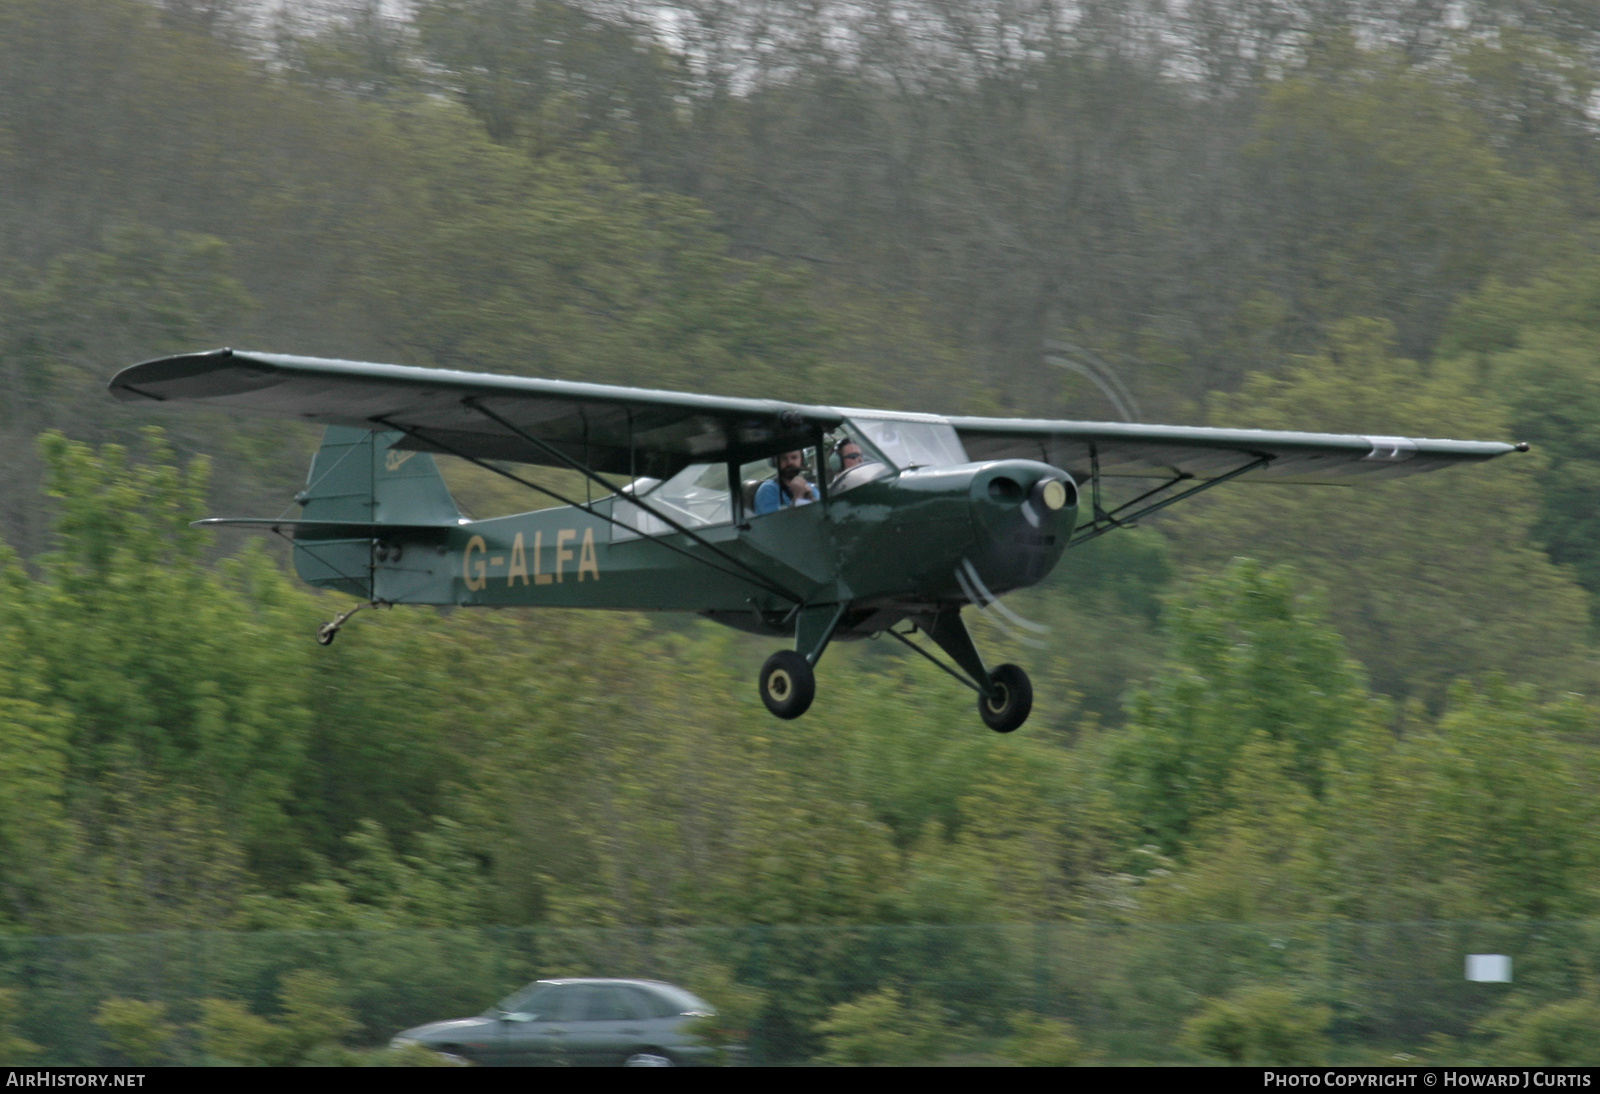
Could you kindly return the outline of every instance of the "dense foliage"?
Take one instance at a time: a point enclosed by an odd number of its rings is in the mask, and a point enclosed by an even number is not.
[[[1582,1059],[1592,1041],[1600,895],[1595,599],[1600,593],[1600,278],[1595,101],[1600,15],[1574,4],[1341,2],[792,3],[327,0],[286,10],[234,0],[10,0],[0,6],[0,658],[0,1060],[101,1059],[341,1062],[334,1040],[376,1044],[404,1023],[473,1009],[535,972],[652,970],[691,977],[781,1055],[870,1062],[944,1051],[968,1036],[1024,1062],[1066,1062],[1126,1051],[1061,1019],[1161,1032],[1173,1052],[1288,1063],[1368,1044],[1466,1059]],[[394,611],[361,618],[328,650],[309,635],[343,604],[295,585],[272,547],[211,538],[188,523],[206,512],[276,513],[296,488],[315,438],[291,424],[126,413],[102,395],[111,371],[146,355],[230,343],[296,352],[862,405],[1089,418],[1113,415],[1112,379],[1152,421],[1532,440],[1534,455],[1369,489],[1239,488],[1082,549],[1016,609],[1052,627],[1044,650],[983,622],[981,643],[1036,674],[1035,722],[1006,739],[979,732],[967,694],[871,643],[829,651],[816,708],[796,724],[770,720],[751,685],[764,645],[708,625],[616,615]],[[67,988],[46,981],[50,938],[209,930],[218,954],[182,1001],[142,997],[135,949],[116,949]],[[1517,993],[1419,992],[1417,958],[1491,945],[1519,954]],[[475,513],[521,502],[458,466],[446,473]]]

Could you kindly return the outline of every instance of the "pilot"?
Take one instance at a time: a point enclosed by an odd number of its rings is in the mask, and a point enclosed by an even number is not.
[[[777,459],[778,476],[762,483],[757,489],[754,500],[755,515],[763,515],[777,511],[782,507],[808,504],[819,499],[817,489],[803,477],[804,457],[801,451],[797,450],[781,454]]]
[[[830,482],[830,486],[844,478],[854,468],[860,466],[865,462],[865,456],[858,442],[852,437],[846,436],[838,442],[834,450],[839,458],[840,469]]]

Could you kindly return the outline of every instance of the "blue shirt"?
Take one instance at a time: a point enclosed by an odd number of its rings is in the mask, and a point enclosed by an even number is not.
[[[819,499],[815,485],[810,486],[808,496],[796,502],[789,490],[781,485],[778,479],[774,478],[765,481],[757,488],[754,501],[754,515],[765,515],[777,511],[781,508],[797,504],[808,504]]]

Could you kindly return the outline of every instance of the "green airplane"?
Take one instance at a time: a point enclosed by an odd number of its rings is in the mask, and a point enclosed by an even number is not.
[[[987,668],[960,615],[967,604],[1028,628],[998,597],[1043,580],[1070,548],[1225,482],[1341,483],[1353,476],[1387,478],[1527,450],[1522,444],[1069,421],[957,417],[829,407],[221,349],[147,361],[116,374],[109,390],[123,402],[179,403],[325,424],[296,518],[211,519],[200,524],[257,526],[292,539],[296,572],[310,584],[355,595],[365,601],[318,629],[326,645],[359,607],[400,604],[567,607],[693,612],[740,629],[794,641],[767,659],[757,681],[764,704],[780,719],[803,715],[815,696],[814,667],[832,640],[891,635],[975,690],[983,723],[1002,734],[1023,725],[1033,705],[1029,676],[1013,663]],[[454,455],[554,498],[560,507],[475,522],[461,515],[430,454]],[[590,481],[586,499],[568,497],[522,477],[504,463],[565,467]],[[1113,504],[1102,495],[1107,480],[1133,484],[1131,497]],[[948,656],[953,667],[913,639],[919,631]]]

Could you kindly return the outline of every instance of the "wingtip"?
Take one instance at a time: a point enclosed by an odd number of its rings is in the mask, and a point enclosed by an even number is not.
[[[1518,452],[1528,452],[1531,448],[1530,442],[1522,441],[1514,444],[1513,449]]]

